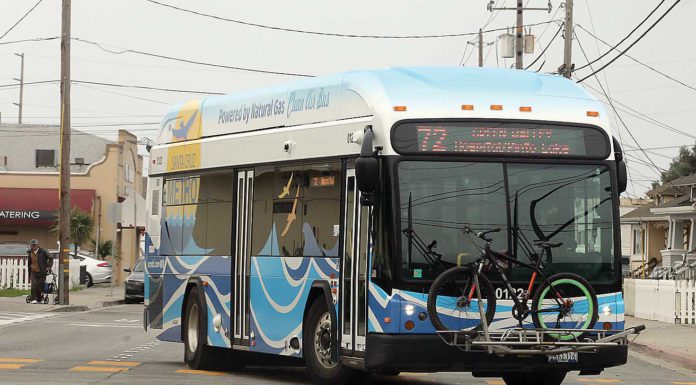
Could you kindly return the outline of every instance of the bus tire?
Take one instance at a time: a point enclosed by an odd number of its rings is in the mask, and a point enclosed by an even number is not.
[[[566,377],[567,372],[534,372],[530,373],[508,373],[502,376],[503,380],[506,385],[560,385]]]
[[[336,337],[331,335],[331,318],[327,307],[322,298],[317,298],[312,304],[303,323],[303,352],[306,368],[309,375],[316,383],[327,385],[340,385],[346,383],[351,375],[352,370],[343,366],[338,362],[334,362],[331,356],[331,344],[337,343]]]
[[[213,347],[206,345],[207,337],[207,313],[202,291],[197,286],[193,286],[188,294],[185,307],[185,311],[183,315],[182,330],[184,345],[184,361],[190,368],[195,370],[210,369],[218,366],[220,354],[214,354],[215,349]]]

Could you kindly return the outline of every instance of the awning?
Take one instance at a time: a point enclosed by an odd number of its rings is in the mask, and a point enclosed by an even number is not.
[[[58,189],[24,188],[0,188],[0,225],[17,224],[42,225],[50,225],[54,224],[57,217],[57,213],[59,209],[59,200]],[[95,190],[87,189],[72,189],[70,193],[71,201],[71,207],[80,209],[88,213],[92,212],[94,199],[96,195]]]

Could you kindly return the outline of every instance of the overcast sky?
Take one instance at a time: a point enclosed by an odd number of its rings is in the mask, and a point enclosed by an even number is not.
[[[127,49],[223,65],[273,71],[317,75],[370,67],[425,65],[477,65],[476,52],[467,44],[474,36],[421,39],[370,39],[312,35],[258,28],[185,13],[143,0],[73,0],[72,37],[100,43],[105,49],[117,52]],[[210,1],[157,0],[164,3],[240,21],[286,28],[345,34],[380,35],[429,35],[462,33],[511,26],[516,19],[513,11],[488,12],[486,0],[374,1]],[[294,77],[201,66],[128,53],[113,54],[85,42],[72,42],[72,80],[227,93],[292,81]],[[60,77],[60,40],[11,43],[15,40],[58,37],[61,29],[61,0],[44,0],[22,22],[0,40],[0,111],[3,123],[17,123],[18,87],[3,87],[19,77],[20,59],[13,54],[25,53],[25,82],[56,80]],[[104,125],[128,122],[126,128],[142,136],[154,137],[159,119],[170,104],[201,95],[77,84],[72,87],[73,127],[114,139],[117,128]],[[696,137],[696,92],[622,56],[598,76],[615,100],[653,120]],[[627,54],[696,89],[696,23],[696,4],[691,0],[684,0]],[[598,0],[575,0],[574,22],[609,43],[616,43],[640,22],[660,1]],[[24,91],[24,123],[59,123],[59,84],[26,85]],[[622,118],[643,148],[671,147],[694,143],[694,139],[668,130],[620,111]],[[38,0],[0,0],[0,37],[33,6]],[[644,160],[628,159],[633,183],[628,190],[633,195],[642,195],[658,175]],[[562,62],[563,39],[559,35],[533,69],[545,62],[541,72],[554,72]],[[539,38],[535,54],[525,55],[525,63],[533,61],[559,28],[557,23],[531,27],[531,32]],[[565,13],[558,0],[551,0],[553,11],[525,11],[525,24],[561,19]],[[577,37],[591,59],[606,51],[607,47],[576,25]],[[660,167],[666,167],[677,148],[650,149],[649,156]],[[497,58],[495,44],[485,48],[486,66],[510,66],[514,61]],[[668,0],[628,42],[632,42],[676,0]],[[629,154],[642,157],[622,126],[619,133]],[[579,67],[587,63],[575,40],[572,60]],[[546,7],[546,0],[527,0],[529,7]],[[484,41],[494,42],[501,31],[484,34]],[[514,6],[515,0],[498,0],[498,6]],[[598,89],[595,78],[584,82]],[[576,74],[582,76],[592,72],[584,69]]]

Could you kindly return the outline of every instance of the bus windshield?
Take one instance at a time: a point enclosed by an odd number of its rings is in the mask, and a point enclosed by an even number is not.
[[[401,161],[398,166],[401,243],[401,270],[407,279],[434,280],[443,268],[471,262],[481,256],[481,241],[464,234],[461,230],[467,226],[478,232],[500,226],[504,231],[490,234],[493,240],[492,248],[529,264],[530,244],[541,239],[562,242],[561,247],[552,249],[551,257],[544,261],[550,272],[572,272],[582,275],[591,282],[609,282],[615,280],[614,245],[610,174],[609,169],[602,165],[589,165],[428,161]],[[531,270],[518,266],[511,266],[509,272],[512,280],[523,280],[531,275]]]

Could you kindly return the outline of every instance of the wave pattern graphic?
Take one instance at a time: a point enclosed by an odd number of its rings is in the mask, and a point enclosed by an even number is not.
[[[302,322],[308,295],[313,283],[317,281],[327,281],[338,277],[338,258],[296,257],[286,257],[262,256],[274,254],[272,248],[277,235],[275,226],[273,226],[271,233],[259,256],[254,256],[251,260],[250,291],[251,295],[250,306],[251,315],[250,320],[251,331],[253,334],[251,351],[300,356],[300,352],[289,348],[289,340],[296,336],[302,341]],[[326,256],[332,251],[322,249]],[[305,240],[308,245],[310,240],[306,235]],[[312,229],[305,224],[304,229]]]
[[[427,294],[393,289],[391,294],[386,293],[383,289],[373,283],[370,283],[368,297],[368,332],[381,333],[432,334],[436,333],[428,317],[425,321],[418,320],[418,313],[427,311]],[[599,319],[595,327],[601,328],[604,322],[612,323],[612,330],[622,330],[624,326],[624,303],[621,293],[598,294]],[[518,322],[512,316],[511,311],[514,304],[512,300],[496,300],[496,312],[491,326],[491,330],[500,330],[519,326]],[[410,319],[416,324],[415,328],[411,331],[407,331],[403,326],[405,322]],[[404,309],[407,304],[414,305],[414,312],[411,316],[407,316]],[[438,308],[438,312],[444,319],[453,318],[443,312],[447,310]],[[530,316],[523,323],[524,327],[534,327]],[[480,322],[478,318],[471,318],[471,325]],[[466,320],[460,320],[463,328],[469,325]],[[384,321],[387,317],[392,320],[389,324]]]
[[[158,338],[167,341],[181,342],[180,333],[173,333],[182,326],[183,301],[187,285],[190,277],[195,276],[206,282],[208,286],[202,286],[208,311],[208,334],[207,339],[209,346],[230,347],[230,341],[227,335],[230,329],[231,277],[231,258],[227,256],[187,256],[185,257],[164,257],[165,263],[163,271],[163,297],[165,301],[163,305],[163,331]],[[222,317],[222,326],[219,331],[215,331],[212,323],[213,317],[218,314]]]

